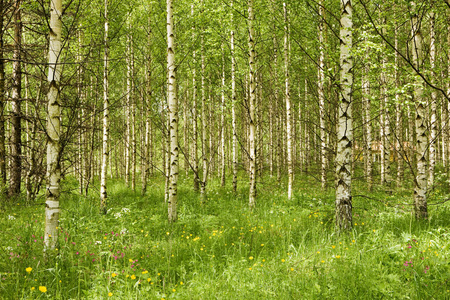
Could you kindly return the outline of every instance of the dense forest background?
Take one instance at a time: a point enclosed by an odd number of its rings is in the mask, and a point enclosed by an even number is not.
[[[316,217],[328,201],[321,223],[332,224],[329,235],[352,234],[352,244],[362,204],[374,216],[387,207],[411,212],[409,236],[401,236],[409,244],[413,244],[412,223],[420,230],[432,223],[431,205],[436,216],[446,212],[450,161],[450,80],[450,4],[446,1],[421,1],[307,0],[286,2],[275,0],[186,1],[52,0],[0,0],[0,198],[8,215],[17,204],[29,207],[46,203],[45,230],[42,252],[50,260],[64,235],[60,228],[66,218],[64,204],[62,213],[58,202],[75,201],[113,219],[118,206],[125,206],[116,213],[127,215],[128,211],[120,193],[129,193],[137,204],[143,199],[154,199],[170,228],[178,221],[185,225],[190,200],[194,199],[201,213],[213,201],[238,201],[248,207],[248,215],[268,210],[272,195],[285,197],[285,205],[312,208],[307,217]],[[180,276],[179,271],[168,270],[167,279]],[[442,268],[438,283],[449,271],[436,261]],[[405,282],[397,277],[389,282]],[[292,221],[282,220],[287,227]],[[215,199],[215,191],[223,196]]]

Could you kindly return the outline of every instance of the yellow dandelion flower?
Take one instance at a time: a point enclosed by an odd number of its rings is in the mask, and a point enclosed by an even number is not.
[[[113,278],[117,276],[117,274],[116,273],[112,273],[112,275],[111,275]]]
[[[325,263],[325,261],[323,260],[320,262]]]
[[[31,287],[31,290],[34,291],[35,289],[35,287]]]
[[[47,288],[44,286],[39,286],[39,291],[43,293],[47,292]]]
[[[290,271],[294,271],[294,268],[290,268]]]
[[[185,284],[181,281],[180,284],[181,285]]]
[[[143,273],[141,274],[147,274],[149,272],[146,270],[141,272]]]
[[[112,292],[109,292],[108,295],[110,297],[113,295]]]
[[[172,289],[172,292],[175,292],[176,290],[177,289]]]
[[[150,282],[151,280],[151,278],[149,278],[148,277],[147,282]]]
[[[249,260],[253,260],[253,256],[251,256],[250,255]]]
[[[285,262],[285,259],[280,260],[283,262]]]
[[[131,279],[133,280],[137,278],[136,277],[133,273],[133,275],[131,275]]]
[[[335,257],[339,259],[339,258],[342,256],[338,255]]]
[[[335,249],[336,246],[334,245],[332,245],[332,249]]]
[[[29,273],[33,270],[31,269],[33,268],[29,267],[27,269],[26,267],[26,272]]]

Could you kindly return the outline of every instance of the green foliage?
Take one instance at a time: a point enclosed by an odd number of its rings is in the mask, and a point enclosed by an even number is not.
[[[99,216],[96,197],[92,196],[85,198],[67,192],[63,197],[59,244],[56,254],[46,261],[43,256],[43,205],[26,206],[21,202],[7,208],[1,213],[0,266],[0,293],[3,299],[108,299],[108,293],[112,293],[111,299],[145,298],[150,299],[311,299],[315,298],[354,299],[390,298],[394,299],[447,298],[450,294],[448,254],[450,250],[448,205],[430,207],[432,219],[422,223],[416,223],[405,195],[385,196],[377,191],[370,195],[372,200],[359,196],[354,199],[354,229],[350,234],[338,236],[334,233],[333,214],[333,192],[321,193],[317,184],[307,178],[297,180],[295,198],[289,202],[284,194],[285,183],[279,184],[271,178],[263,178],[257,208],[254,212],[248,211],[247,186],[242,186],[235,195],[215,181],[210,183],[206,202],[202,203],[199,196],[191,190],[189,178],[181,178],[179,186],[180,207],[178,224],[167,224],[163,185],[160,179],[152,178],[148,196],[142,197],[128,190],[122,182],[110,182],[110,208],[106,216]],[[64,191],[75,190],[76,181],[69,179],[64,182]],[[355,186],[355,194],[364,194],[364,188]],[[438,188],[434,195],[438,200],[440,193]],[[46,288],[46,292],[39,291],[39,286]]]

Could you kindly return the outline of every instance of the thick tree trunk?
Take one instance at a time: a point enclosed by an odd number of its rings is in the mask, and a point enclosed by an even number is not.
[[[49,55],[49,62],[48,79],[49,85],[47,115],[47,180],[46,197],[45,220],[44,251],[53,250],[56,246],[58,235],[58,226],[60,210],[59,203],[60,196],[61,160],[61,147],[60,143],[61,129],[60,123],[61,113],[61,106],[59,94],[59,88],[61,73],[61,67],[59,60],[61,53],[61,28],[62,0],[52,0],[50,10],[50,32]]]
[[[108,26],[108,0],[105,0],[104,5],[104,19],[105,17],[104,26],[104,59],[103,82],[103,131],[102,154],[101,170],[100,183],[100,211],[103,215],[107,213],[107,173],[109,150],[109,93],[108,89],[109,85],[108,76],[109,55]]]
[[[168,82],[167,88],[168,92],[169,120],[170,148],[170,178],[169,187],[168,210],[168,218],[169,222],[175,222],[177,219],[177,192],[178,170],[179,167],[178,156],[178,103],[176,91],[175,46],[174,29],[172,0],[167,0],[167,60]]]
[[[337,181],[336,188],[336,226],[338,231],[350,230],[352,226],[352,200],[351,187],[352,165],[352,149],[353,135],[352,112],[353,64],[351,53],[352,45],[352,0],[341,0],[341,7],[340,32],[340,99],[338,110],[338,129],[337,136],[338,140],[336,162],[336,177]]]
[[[249,40],[248,44],[249,48],[249,145],[249,206],[252,210],[256,204],[256,149],[255,145],[256,137],[255,117],[256,87],[256,78],[255,74],[256,70],[256,57],[253,22],[254,21],[253,0],[248,0],[248,20]]]
[[[10,146],[11,152],[10,154],[11,158],[9,197],[14,197],[20,195],[22,167],[22,152],[21,129],[21,121],[22,117],[21,108],[21,80],[22,75],[21,64],[21,43],[22,25],[20,4],[21,6],[21,0],[15,0],[14,9],[14,39],[13,43],[14,47],[12,72],[12,83],[11,96],[12,100],[11,105],[11,142]]]
[[[417,140],[417,149],[416,153],[417,167],[417,172],[415,180],[414,201],[415,199],[415,214],[417,219],[423,219],[428,217],[427,206],[427,200],[426,196],[427,190],[427,157],[426,153],[428,144],[426,132],[427,131],[426,112],[426,102],[423,98],[423,83],[421,79],[417,78],[414,90],[414,98],[416,110],[415,120],[415,124]],[[412,42],[413,62],[417,69],[421,69],[422,49],[422,38],[419,19],[416,12],[413,12],[412,23],[412,34],[413,38]],[[416,9],[414,4],[412,9]]]

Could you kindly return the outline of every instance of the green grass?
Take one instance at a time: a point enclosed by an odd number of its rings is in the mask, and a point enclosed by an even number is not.
[[[393,195],[385,195],[380,189],[368,194],[362,186],[355,185],[354,194],[368,197],[354,197],[354,230],[348,234],[336,235],[333,222],[334,206],[334,190],[322,192],[314,179],[297,176],[294,199],[286,200],[286,183],[278,184],[273,178],[265,177],[259,185],[257,209],[252,212],[248,208],[248,186],[242,181],[237,195],[231,192],[230,181],[224,189],[215,180],[208,185],[207,200],[203,203],[198,195],[192,191],[192,179],[181,178],[179,185],[179,221],[172,225],[168,224],[162,179],[152,179],[147,196],[141,197],[139,192],[133,193],[120,181],[111,181],[109,187],[109,208],[107,216],[98,215],[98,196],[81,197],[76,194],[76,182],[68,178],[64,183],[65,192],[61,200],[62,209],[59,245],[52,258],[46,261],[43,257],[43,240],[44,214],[43,197],[31,206],[19,201],[5,206],[0,214],[0,299],[279,299],[450,299],[449,239],[450,211],[448,203],[429,207],[431,218],[419,223],[413,219],[411,190],[403,190]],[[430,202],[440,202],[445,196],[438,186],[430,196]],[[47,287],[45,293],[38,290],[41,285]]]

